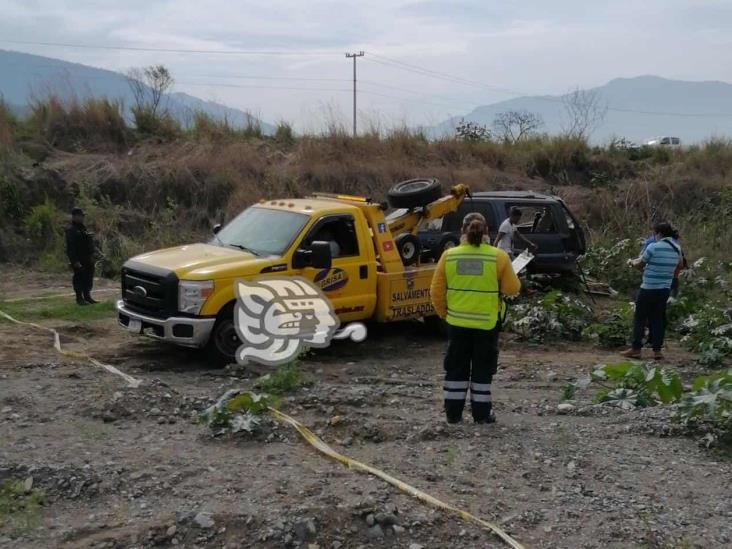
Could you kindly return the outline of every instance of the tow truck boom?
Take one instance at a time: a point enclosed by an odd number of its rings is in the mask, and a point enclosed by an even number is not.
[[[439,218],[456,211],[466,196],[470,197],[470,190],[468,186],[464,184],[458,184],[452,187],[449,194],[420,208],[404,209],[397,210],[387,218],[387,223],[390,231],[394,237],[407,233],[416,234],[421,224],[427,221]]]

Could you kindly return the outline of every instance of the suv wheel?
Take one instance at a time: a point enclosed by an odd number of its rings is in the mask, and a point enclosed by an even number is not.
[[[393,208],[405,208],[409,209],[424,206],[442,197],[442,190],[440,182],[436,179],[413,179],[398,183],[391,187],[387,194],[389,205]]]

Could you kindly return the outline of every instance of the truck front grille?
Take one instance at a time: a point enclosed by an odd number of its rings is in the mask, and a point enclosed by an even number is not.
[[[143,267],[129,266],[129,262],[122,268],[122,296],[126,307],[139,313],[159,318],[168,318],[176,313],[177,307],[178,279],[174,272],[155,268],[155,273]]]

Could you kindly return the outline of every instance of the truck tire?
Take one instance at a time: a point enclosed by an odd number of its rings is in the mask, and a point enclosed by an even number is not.
[[[405,208],[410,209],[424,206],[442,197],[443,193],[440,183],[437,179],[432,178],[430,179],[414,179],[401,182],[396,184],[389,189],[387,196],[389,204],[392,208]]]
[[[221,310],[216,321],[206,348],[208,357],[212,367],[218,368],[222,368],[229,364],[236,362],[236,351],[241,344],[241,342],[236,331],[234,323],[234,303],[230,303]]]
[[[401,235],[400,235],[395,239],[395,243],[400,256],[404,265],[407,266],[411,265],[417,262],[421,254],[421,243],[417,236],[410,233],[406,233]]]
[[[444,252],[455,246],[459,245],[460,241],[458,237],[454,235],[449,234],[443,236],[434,251],[433,258],[434,256],[435,261],[438,261]]]

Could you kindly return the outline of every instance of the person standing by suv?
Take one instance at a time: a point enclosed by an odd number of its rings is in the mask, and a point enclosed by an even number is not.
[[[655,360],[663,360],[662,350],[666,324],[666,309],[676,269],[683,264],[681,249],[673,240],[674,228],[668,223],[662,222],[654,225],[655,240],[646,247],[641,257],[628,261],[631,266],[643,270],[643,280],[636,300],[635,309],[632,348],[621,354],[627,358],[641,358],[643,335],[648,324]]]
[[[91,297],[91,290],[93,285],[94,267],[94,250],[93,237],[84,224],[85,214],[81,208],[75,207],[71,210],[71,223],[66,229],[66,250],[70,265],[73,271],[72,283],[76,296],[76,303],[81,306],[98,303]]]
[[[517,226],[522,216],[521,210],[516,207],[511,207],[508,218],[503,221],[499,227],[497,236],[495,241],[494,246],[506,252],[510,258],[514,258],[516,254],[514,250],[516,238],[522,241],[535,252],[537,245],[529,240],[520,233]]]

